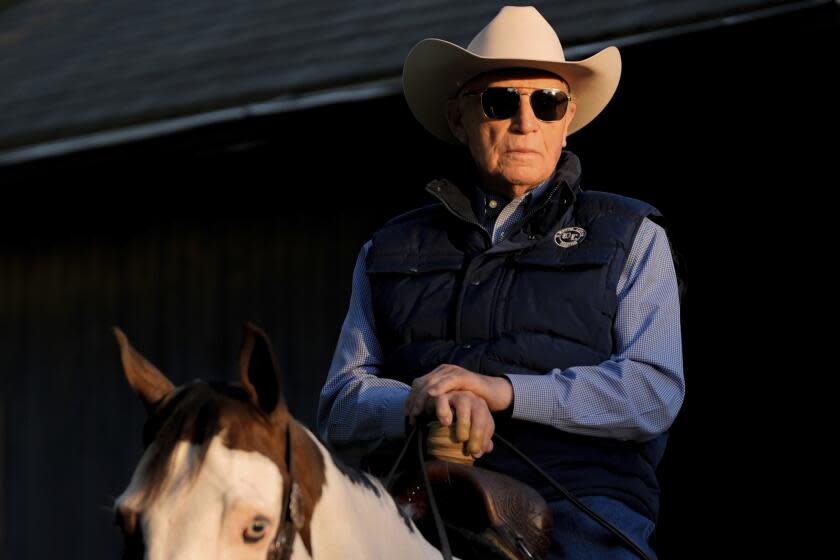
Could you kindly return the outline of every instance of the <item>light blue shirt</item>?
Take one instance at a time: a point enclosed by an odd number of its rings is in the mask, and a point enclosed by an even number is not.
[[[617,285],[617,309],[613,331],[616,351],[608,360],[596,365],[553,369],[541,375],[505,374],[512,384],[514,396],[513,418],[550,425],[560,430],[590,436],[642,441],[651,439],[669,428],[682,405],[685,394],[677,281],[667,238],[660,226],[645,217],[640,226]],[[377,338],[371,302],[370,284],[365,269],[365,258],[371,244],[370,240],[361,248],[354,270],[350,303],[325,384],[321,392],[317,417],[317,428],[321,438],[340,450],[351,450],[364,455],[385,441],[405,437],[405,401],[411,387],[397,380],[379,377],[383,354]],[[509,201],[478,190],[476,201],[499,209],[485,224],[494,244],[502,240],[505,229],[522,217],[527,206],[543,193],[547,182],[520,198]]]
[[[548,189],[552,175],[542,183],[529,191],[521,197],[512,199],[488,192],[477,186],[473,191],[472,204],[474,212],[479,221],[491,236],[494,245],[503,239],[508,227],[516,222],[530,206],[537,202]]]

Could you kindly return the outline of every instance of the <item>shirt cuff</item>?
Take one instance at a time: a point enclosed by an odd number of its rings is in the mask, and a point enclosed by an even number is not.
[[[555,392],[555,382],[551,373],[541,375],[515,374],[504,374],[511,382],[513,390],[513,408],[511,418],[547,424],[551,424],[556,399]]]
[[[406,418],[405,409],[405,402],[409,394],[410,389],[393,391],[383,403],[383,425],[385,438],[390,440],[395,439],[403,439],[406,435],[406,431],[405,422]]]

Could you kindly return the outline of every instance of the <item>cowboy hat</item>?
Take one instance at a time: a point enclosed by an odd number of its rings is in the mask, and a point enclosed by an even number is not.
[[[519,7],[505,6],[473,39],[465,49],[449,41],[433,38],[423,39],[411,49],[404,63],[402,80],[404,95],[413,114],[426,129],[447,142],[459,143],[449,129],[446,117],[446,100],[454,96],[464,84],[477,75],[492,70],[518,67],[544,70],[561,76],[569,84],[573,100],[576,104],[576,112],[567,134],[577,131],[594,119],[607,105],[617,88],[621,71],[621,61],[618,49],[614,46],[608,47],[582,61],[566,61],[560,41],[553,28],[533,6]]]

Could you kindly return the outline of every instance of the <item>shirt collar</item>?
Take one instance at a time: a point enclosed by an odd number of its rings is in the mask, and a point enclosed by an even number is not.
[[[474,201],[479,198],[474,177],[464,182],[463,187],[447,179],[433,179],[426,186],[425,190],[441,202],[451,213],[468,222],[475,222],[479,217],[475,211]],[[565,185],[572,203],[580,191],[581,173],[580,161],[577,155],[565,148],[562,152],[556,168],[544,191],[540,193],[542,200],[538,204],[547,203],[547,196]]]
[[[473,211],[480,221],[483,221],[488,200],[493,199],[499,201],[501,208],[511,202],[512,198],[494,193],[489,193],[476,183],[473,194]],[[530,203],[536,203],[548,189],[549,184],[554,176],[553,172],[545,181],[525,194],[520,204],[524,211]]]

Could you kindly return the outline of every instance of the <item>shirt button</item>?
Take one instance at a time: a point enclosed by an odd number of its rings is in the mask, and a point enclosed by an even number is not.
[[[490,207],[491,208],[495,208],[498,206],[498,202],[494,199],[491,199],[488,204]]]
[[[480,283],[481,282],[477,279],[473,279],[471,282],[471,285],[476,286],[478,286]]]
[[[468,349],[472,348],[472,345],[470,344],[464,344],[463,347],[464,349]]]

